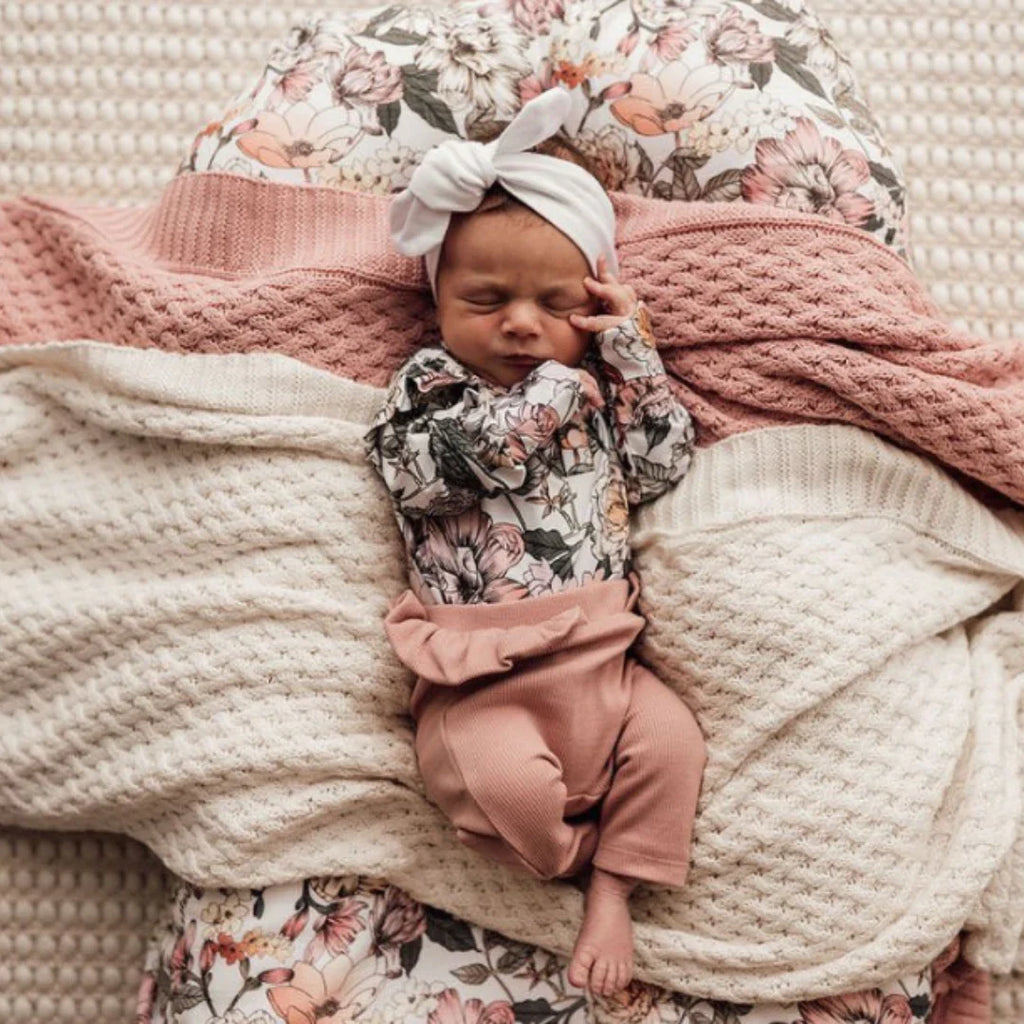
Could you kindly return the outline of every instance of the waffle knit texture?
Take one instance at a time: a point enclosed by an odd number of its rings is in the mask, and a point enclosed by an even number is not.
[[[996,343],[970,338],[943,323],[918,281],[900,258],[859,230],[774,208],[660,201],[615,194],[621,271],[650,309],[666,370],[677,383],[677,396],[695,419],[699,446],[760,426],[823,421],[856,424],[936,459],[1018,501],[1024,500],[1024,341]],[[126,210],[31,200],[12,201],[0,207],[0,344],[85,338],[185,352],[280,352],[361,382],[383,386],[414,349],[437,338],[423,263],[392,251],[387,228],[388,197],[256,181],[223,174],[198,174],[175,178],[155,205]]]
[[[323,873],[384,874],[415,897],[515,937],[567,952],[578,928],[582,897],[575,887],[516,875],[464,849],[421,790],[405,708],[410,680],[389,649],[380,625],[389,601],[404,587],[404,567],[385,492],[363,459],[361,437],[381,392],[278,355],[182,355],[83,343],[6,348],[0,355],[4,486],[0,532],[0,648],[3,652],[0,823],[36,828],[126,832],[150,846],[172,870],[200,884],[246,887]],[[648,888],[634,898],[640,974],[672,988],[741,1001],[771,1001],[847,991],[924,967],[964,925],[973,962],[990,970],[1010,968],[1023,921],[1019,707],[1024,670],[1024,535],[1019,512],[994,512],[929,462],[848,425],[806,425],[743,432],[700,451],[681,486],[643,511],[635,539],[649,625],[638,654],[699,711],[709,755],[694,836],[691,874],[683,891]]]

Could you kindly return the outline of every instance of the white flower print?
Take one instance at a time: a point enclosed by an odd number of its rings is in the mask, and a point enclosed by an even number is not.
[[[519,47],[519,37],[510,23],[499,20],[486,20],[477,13],[456,13],[443,11],[416,54],[415,62],[421,69],[438,71],[438,92],[453,109],[487,110],[497,116],[510,116],[518,108],[518,96],[514,83],[529,70]]]
[[[827,92],[831,91],[830,87],[836,83],[853,88],[854,78],[850,63],[840,52],[824,25],[811,12],[807,11],[786,32],[786,41],[796,46],[806,48],[806,65],[821,81]]]
[[[207,927],[203,929],[203,937],[216,940],[220,933],[227,933],[235,938],[239,938],[245,926],[250,907],[248,900],[244,899],[240,890],[230,890],[218,900],[210,900],[204,904],[200,918]]]

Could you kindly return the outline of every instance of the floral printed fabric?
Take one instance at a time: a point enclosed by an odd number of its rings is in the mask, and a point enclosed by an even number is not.
[[[924,1024],[931,1008],[930,971],[858,993],[791,1004],[739,1005],[691,997],[637,981],[610,998],[597,997],[568,983],[564,958],[472,925],[421,904],[382,880],[349,877],[312,879],[255,890],[205,890],[180,882],[148,947],[135,1024],[473,1024],[868,1024]]]
[[[491,138],[533,96],[558,84],[569,89],[575,104],[565,127],[608,189],[674,200],[740,201],[789,207],[862,228],[907,257],[905,186],[891,152],[859,91],[850,66],[812,9],[799,0],[477,0],[444,7],[394,4],[307,21],[273,51],[258,81],[197,135],[181,170],[223,170],[253,176],[387,193],[403,189],[426,150],[450,137]]]
[[[531,371],[522,382],[506,390],[486,383],[441,349],[421,349],[398,371],[368,435],[368,455],[389,488],[409,555],[411,588],[424,603],[462,604],[515,600],[629,574],[629,507],[660,495],[685,474],[692,457],[695,433],[690,415],[675,399],[655,346],[644,306],[633,317],[597,335],[584,367],[571,368],[549,359]]]

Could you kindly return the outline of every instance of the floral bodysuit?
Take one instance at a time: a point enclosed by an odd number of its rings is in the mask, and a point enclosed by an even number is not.
[[[440,348],[421,349],[399,369],[367,436],[368,456],[388,486],[410,560],[410,587],[424,604],[466,604],[515,600],[629,575],[629,506],[656,498],[684,476],[692,457],[695,431],[688,411],[675,399],[654,342],[645,308],[641,305],[630,319],[597,334],[581,368],[572,368],[550,359],[534,368],[523,381],[507,389],[487,382]]]

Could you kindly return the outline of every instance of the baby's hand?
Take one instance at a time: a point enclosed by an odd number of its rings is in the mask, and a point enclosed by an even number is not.
[[[632,316],[637,308],[637,295],[632,287],[619,281],[607,268],[605,257],[601,254],[598,258],[598,279],[588,276],[584,277],[584,284],[588,291],[602,301],[605,314],[589,316],[572,313],[569,322],[577,329],[595,333],[617,326]]]
[[[603,408],[604,404],[604,398],[599,385],[595,377],[586,370],[580,367],[577,371],[578,378],[580,382],[582,395],[586,403],[598,410]]]

